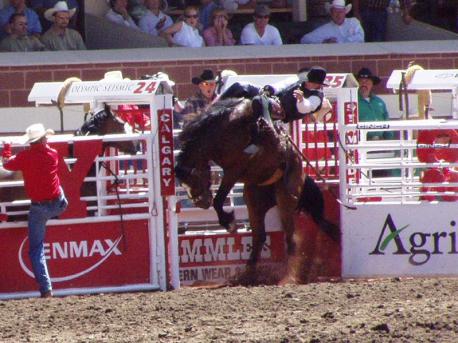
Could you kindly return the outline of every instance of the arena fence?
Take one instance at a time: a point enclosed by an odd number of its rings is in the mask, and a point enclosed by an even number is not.
[[[47,249],[51,273],[58,294],[70,294],[141,289],[164,289],[196,284],[225,281],[243,269],[249,255],[251,239],[248,227],[243,228],[236,234],[228,234],[219,227],[214,211],[194,208],[173,176],[173,145],[170,94],[142,93],[132,94],[139,86],[138,81],[117,81],[102,89],[79,85],[65,98],[68,103],[107,102],[113,105],[129,103],[149,105],[152,127],[143,134],[75,138],[56,136],[50,142],[55,145],[80,145],[85,153],[75,158],[64,154],[66,163],[75,171],[78,163],[95,161],[97,173],[92,176],[78,175],[95,193],[80,195],[76,190],[82,185],[72,185],[71,174],[65,181],[70,192],[81,196],[73,202],[84,205],[84,215],[50,221]],[[364,277],[418,275],[455,275],[455,256],[458,252],[454,202],[458,196],[456,120],[411,120],[358,123],[357,84],[350,74],[330,74],[325,94],[332,104],[332,110],[319,121],[294,122],[290,129],[292,142],[303,155],[305,172],[316,178],[331,199],[331,210],[340,214],[342,262],[337,254],[328,262],[341,264],[342,270],[332,276]],[[0,223],[0,234],[7,247],[1,268],[0,297],[6,298],[37,295],[32,275],[27,265],[25,221],[5,222]],[[274,207],[268,214],[266,221],[268,236],[262,255],[263,263],[282,264],[286,257],[280,224]],[[90,155],[91,147],[103,141],[131,140],[140,142],[143,146],[136,155],[126,155],[114,149],[102,156]],[[238,184],[229,197],[226,210],[234,209],[237,221],[247,223],[247,213],[242,196],[242,185]],[[24,198],[0,202],[1,212],[12,218],[26,215],[28,201]],[[242,76],[242,78],[263,85],[292,76]],[[392,131],[397,139],[378,141],[367,140],[367,132]],[[325,247],[315,241],[311,247],[323,267]],[[222,170],[212,166],[213,190],[217,187]],[[20,181],[1,181],[0,190],[20,186]],[[48,95],[40,97],[40,102],[50,103]],[[99,167],[103,164],[108,165],[111,171]],[[53,95],[61,86],[54,85]]]
[[[49,221],[45,246],[45,253],[56,295],[141,290],[162,290],[179,287],[177,240],[177,222],[175,212],[175,186],[173,174],[173,139],[172,96],[168,91],[170,87],[166,78],[161,77],[153,80],[112,80],[88,82],[77,81],[70,85],[65,96],[65,103],[90,103],[94,109],[106,102],[112,106],[131,103],[149,106],[151,130],[142,134],[76,137],[57,135],[50,138],[50,145],[57,149],[69,168],[60,177],[69,202],[69,207],[60,217]],[[36,286],[27,254],[27,225],[25,216],[29,203],[25,196],[20,197],[22,181],[1,181],[0,188],[2,192],[12,187],[13,199],[1,200],[0,206],[5,220],[15,219],[20,221],[4,221],[0,224],[0,236],[5,245],[2,258],[6,261],[1,264],[0,298],[13,298],[39,295]],[[28,98],[40,105],[58,101],[60,91],[64,83],[36,83]],[[100,156],[104,142],[109,145],[122,141],[139,142],[142,147],[136,155],[128,155],[114,149]],[[16,150],[21,148],[17,137],[8,137]],[[93,163],[96,171],[93,175],[87,173]]]

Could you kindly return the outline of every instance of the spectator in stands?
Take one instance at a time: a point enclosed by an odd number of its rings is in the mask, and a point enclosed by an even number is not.
[[[199,21],[201,26],[200,30],[204,30],[206,29],[212,25],[212,14],[214,10],[218,7],[217,3],[212,0],[200,0],[199,17]]]
[[[10,31],[11,33],[0,42],[0,51],[14,51],[18,52],[37,51],[41,51],[45,50],[45,47],[36,36],[29,35],[27,31],[27,18],[25,14],[15,13],[10,17],[9,24]]]
[[[108,0],[110,7],[109,11],[106,13],[105,18],[112,22],[117,23],[115,24],[122,25],[134,29],[139,30],[139,28],[127,11],[127,0]]]
[[[387,108],[384,102],[381,98],[374,94],[373,89],[374,86],[380,83],[380,78],[374,75],[369,68],[361,68],[358,72],[356,76],[359,83],[358,99],[359,121],[385,121],[389,119]],[[389,131],[380,132],[369,132],[366,139],[370,140],[389,139],[394,139],[394,133]]]
[[[24,185],[27,195],[31,201],[28,218],[29,257],[31,261],[33,273],[38,284],[41,297],[45,298],[52,297],[52,286],[46,263],[44,244],[46,229],[46,223],[49,219],[59,216],[66,208],[68,204],[59,180],[58,171],[61,167],[68,168],[65,164],[61,166],[63,159],[59,157],[58,152],[47,145],[47,136],[54,133],[50,128],[46,130],[42,123],[32,125],[27,128],[25,138],[31,146],[12,157],[11,144],[5,144],[2,153],[3,168],[12,171],[21,171],[24,179]]]
[[[241,33],[240,43],[243,45],[274,45],[278,46],[283,44],[281,36],[277,28],[269,24],[270,16],[271,12],[269,7],[264,4],[260,4],[256,6],[254,13],[254,22],[247,24],[243,29]]]
[[[203,32],[203,36],[205,40],[206,46],[231,46],[235,44],[235,40],[232,33],[228,27],[228,21],[229,19],[226,10],[218,8],[213,11],[212,17],[212,21],[213,25],[208,28]]]
[[[52,8],[45,11],[44,15],[46,19],[53,23],[49,30],[41,37],[41,40],[48,50],[56,51],[61,50],[85,50],[86,47],[80,34],[75,30],[68,28],[71,17],[75,14],[76,10],[75,8],[69,9],[65,1],[60,1]]]
[[[184,104],[178,101],[175,104],[175,117],[177,120],[177,124],[185,120],[187,116],[192,115],[199,115],[208,108],[216,96],[216,82],[214,74],[211,70],[205,69],[200,76],[194,77],[192,79],[192,83],[198,87],[196,94],[187,99]]]
[[[5,38],[9,32],[10,34],[9,24],[9,20],[12,15],[16,13],[24,14],[27,19],[27,28],[28,34],[33,35],[39,36],[42,31],[42,27],[37,13],[32,9],[26,6],[25,0],[10,0],[9,5],[0,10],[0,39]]]
[[[44,15],[45,11],[54,7],[60,0],[29,0],[29,3],[32,9],[36,11],[40,18],[43,29],[44,32],[49,29],[51,25]],[[65,0],[69,8],[75,9],[75,14],[78,14],[79,8],[78,0]],[[76,21],[77,15],[73,15],[68,27],[76,28]]]
[[[166,30],[162,31],[160,35],[167,40],[169,46],[196,47],[204,47],[204,41],[198,30],[199,18],[198,9],[193,6],[187,6],[184,10],[184,17],[168,28]]]
[[[128,0],[128,7],[129,13],[136,22],[138,23],[143,16],[147,11],[144,0]]]
[[[388,10],[391,0],[352,0],[353,8],[353,13],[355,17],[359,19],[364,29],[366,42],[376,42],[385,41],[386,37],[388,14]],[[402,11],[402,17],[405,24],[410,24],[412,20],[409,12],[410,6],[408,0],[400,0],[400,4]]]
[[[345,5],[345,0],[333,0],[332,3],[326,3],[326,8],[330,15],[332,21],[317,28],[311,32],[306,34],[301,38],[300,43],[305,44],[334,43],[364,43],[364,32],[358,19],[356,18],[346,18],[346,15],[350,12],[352,5]]]
[[[163,13],[164,9],[167,7],[167,3],[163,0],[145,0],[145,4],[147,8],[145,15],[141,18],[139,22],[139,26],[141,30],[151,35],[158,36],[160,32],[172,26],[173,24],[171,17]]]

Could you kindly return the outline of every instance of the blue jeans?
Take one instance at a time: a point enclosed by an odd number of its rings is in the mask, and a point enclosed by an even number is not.
[[[51,218],[59,216],[67,207],[68,203],[63,192],[62,192],[60,197],[54,201],[39,203],[32,203],[30,207],[28,222],[29,254],[35,278],[39,285],[39,289],[41,294],[48,292],[52,289],[51,280],[48,271],[44,253],[44,243],[46,227],[46,222]]]

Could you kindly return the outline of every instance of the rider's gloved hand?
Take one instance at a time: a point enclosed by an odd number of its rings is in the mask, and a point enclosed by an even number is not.
[[[267,95],[268,96],[273,96],[275,93],[275,89],[270,85],[265,85],[262,89],[262,93]]]

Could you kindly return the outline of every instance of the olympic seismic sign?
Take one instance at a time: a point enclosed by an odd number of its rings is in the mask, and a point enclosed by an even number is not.
[[[179,237],[180,272],[180,281],[182,285],[191,285],[201,283],[219,283],[228,280],[244,270],[252,249],[252,242],[251,233],[230,234],[222,233],[215,235],[183,235]],[[274,264],[284,262],[286,257],[285,253],[284,236],[283,232],[279,231],[268,232],[266,242],[262,250],[260,263]]]
[[[356,210],[342,209],[343,248],[343,277],[407,276],[458,275],[458,220],[455,203],[425,203],[399,206],[389,205],[366,205],[358,206]]]

